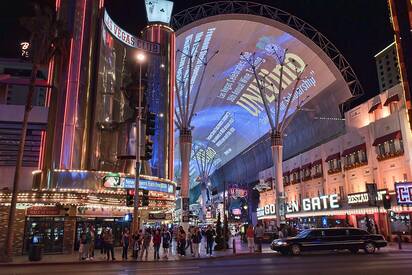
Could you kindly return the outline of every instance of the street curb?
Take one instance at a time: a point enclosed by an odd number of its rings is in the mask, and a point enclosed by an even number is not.
[[[34,266],[57,265],[74,265],[81,264],[79,265],[86,264],[100,264],[104,263],[109,264],[118,264],[120,263],[124,264],[151,263],[160,263],[175,262],[184,261],[207,260],[211,260],[225,258],[231,258],[245,256],[255,256],[265,254],[273,254],[273,252],[263,252],[261,253],[240,253],[228,255],[224,255],[208,257],[197,258],[189,256],[188,258],[175,259],[171,260],[163,260],[157,261],[153,260],[145,261],[124,261],[120,260],[112,261],[103,260],[91,261],[78,261],[56,262],[35,262],[13,263],[0,263],[0,268],[26,266]]]

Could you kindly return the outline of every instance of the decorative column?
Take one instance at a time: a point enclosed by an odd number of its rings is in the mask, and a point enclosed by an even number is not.
[[[273,169],[273,176],[275,180],[275,185],[277,186],[272,186],[273,191],[276,202],[276,224],[279,228],[282,221],[283,223],[285,219],[284,202],[284,190],[282,174],[283,150],[283,141],[281,133],[278,131],[271,131],[271,145],[273,162],[274,164]]]
[[[189,168],[192,146],[192,134],[190,130],[186,129],[182,129],[180,132],[179,141],[180,146],[181,162],[181,224],[187,231],[189,220]]]

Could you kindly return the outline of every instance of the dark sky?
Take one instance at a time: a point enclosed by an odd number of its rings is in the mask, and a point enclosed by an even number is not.
[[[393,41],[393,33],[389,20],[389,13],[386,0],[273,0],[254,0],[254,2],[270,5],[279,8],[299,17],[314,27],[328,38],[337,47],[350,63],[361,82],[366,93],[365,98],[372,96],[378,92],[378,82],[376,74],[375,64],[373,56]],[[18,57],[18,42],[27,39],[28,34],[19,25],[18,17],[30,15],[30,0],[13,0],[3,2],[0,11],[0,57]],[[138,33],[145,25],[146,20],[144,0],[106,0],[106,6],[111,16],[118,24],[131,33]],[[189,7],[211,1],[189,0],[175,0],[174,13]],[[40,2],[54,2],[51,0],[40,0]]]

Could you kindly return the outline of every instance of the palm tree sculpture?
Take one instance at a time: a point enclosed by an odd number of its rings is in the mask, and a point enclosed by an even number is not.
[[[23,120],[16,165],[15,169],[10,209],[9,210],[7,232],[4,247],[4,255],[3,257],[5,261],[12,261],[15,220],[17,197],[19,186],[20,171],[22,165],[29,115],[32,109],[32,102],[36,84],[36,77],[40,67],[48,64],[50,60],[54,57],[57,52],[64,53],[64,43],[66,36],[61,23],[57,18],[55,10],[48,7],[41,8],[38,4],[34,4],[35,15],[32,17],[21,18],[20,22],[30,33],[29,61],[32,63],[32,67],[25,107]]]
[[[175,92],[177,100],[177,107],[175,110],[175,124],[180,133],[179,137],[179,141],[181,161],[181,189],[182,211],[182,217],[181,221],[184,226],[188,226],[189,188],[189,166],[192,147],[192,130],[193,128],[191,124],[202,84],[207,66],[211,60],[219,52],[217,51],[208,58],[208,49],[202,50],[197,54],[195,56],[194,52],[196,48],[191,49],[193,50],[178,51],[182,56],[178,71],[183,72],[180,79],[177,78],[175,82]],[[191,101],[191,97],[193,94],[194,82],[197,80],[192,78],[195,70],[201,71],[200,79],[195,92],[193,102]]]
[[[247,54],[241,53],[241,57],[250,67],[254,76],[256,85],[258,89],[270,126],[270,132],[273,166],[273,176],[275,180],[272,184],[272,189],[274,193],[274,197],[276,202],[276,219],[277,227],[280,227],[281,221],[285,219],[284,191],[282,170],[283,152],[283,138],[286,129],[298,112],[304,110],[302,107],[308,97],[300,101],[300,95],[297,91],[299,85],[303,79],[303,74],[307,64],[303,66],[287,54],[287,49],[283,50],[273,44],[270,56],[275,59],[278,64],[276,74],[277,81],[268,79],[267,75],[262,70],[258,71],[258,62],[256,62],[256,54]],[[293,71],[296,77],[291,91],[285,92],[287,78],[283,76],[285,70]],[[296,111],[290,115],[289,113],[293,101],[296,102]]]
[[[205,222],[206,215],[207,193],[207,182],[209,181],[209,177],[213,167],[217,163],[218,159],[216,157],[216,153],[209,147],[198,144],[194,144],[193,149],[193,158],[195,159],[199,174],[201,194],[202,196],[202,216],[201,220]]]

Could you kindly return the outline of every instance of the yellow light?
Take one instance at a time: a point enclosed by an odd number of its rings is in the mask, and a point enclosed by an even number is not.
[[[140,63],[144,62],[146,58],[145,54],[141,52],[139,52],[136,56],[137,61]]]

